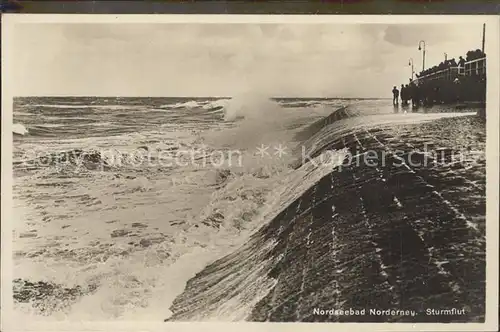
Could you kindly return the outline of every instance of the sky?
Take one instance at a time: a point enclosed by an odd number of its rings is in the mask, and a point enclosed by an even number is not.
[[[9,64],[15,83],[13,89],[16,96],[143,96],[186,97],[231,96],[252,92],[278,97],[352,97],[369,98],[390,97],[393,86],[408,82],[411,72],[408,59],[413,58],[416,73],[422,69],[422,53],[418,49],[419,40],[426,42],[426,68],[444,60],[444,51],[451,58],[465,55],[468,50],[481,48],[482,24],[324,24],[286,24],[150,23],[121,23],[117,24],[95,23],[24,23],[16,25],[12,32],[11,51],[15,55]]]

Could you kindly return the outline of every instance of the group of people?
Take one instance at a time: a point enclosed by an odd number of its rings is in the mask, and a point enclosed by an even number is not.
[[[395,85],[392,90],[393,96],[393,105],[399,105],[399,98],[401,98],[402,105],[408,105],[410,100],[413,106],[418,106],[420,98],[419,97],[419,87],[410,80],[410,84],[401,84],[399,91]]]
[[[403,106],[408,105],[411,100],[412,107],[425,106],[431,106],[436,104],[451,103],[467,100],[472,101],[484,101],[486,90],[486,78],[483,76],[464,76],[454,80],[430,81],[416,83],[412,82],[406,85],[401,84],[400,89],[395,85],[392,90],[393,96],[393,104],[398,106],[400,98]]]
[[[466,61],[470,61],[482,58],[483,58],[487,55],[482,51],[483,50],[477,49],[473,51],[472,50],[467,52],[466,55]]]
[[[465,62],[466,62],[482,58],[486,56],[484,52],[478,49],[474,51],[467,51],[465,60],[461,55],[459,58],[458,62],[454,59],[446,60],[437,65],[422,71],[418,74],[416,74],[417,78],[432,74],[437,72],[443,70],[454,67],[464,68]]]
[[[437,82],[431,82],[416,84],[410,80],[410,84],[402,84],[399,90],[395,85],[392,90],[393,96],[393,105],[398,105],[400,99],[403,106],[409,105],[409,101],[413,107],[424,106],[430,106],[437,103],[441,103],[452,102],[458,100],[461,87],[460,81],[453,81],[437,84],[433,84]]]
[[[421,105],[427,106],[437,103],[444,103],[453,102],[464,98],[472,100],[480,100],[484,99],[485,89],[485,79],[484,75],[465,77],[455,77],[455,79],[422,79],[422,77],[450,68],[455,67],[464,68],[466,62],[485,57],[485,53],[478,49],[478,50],[467,52],[465,60],[461,55],[457,63],[454,59],[446,60],[438,65],[423,71],[417,75],[418,80],[413,81],[411,78],[410,83],[405,85],[402,83],[399,90],[395,85],[392,90],[393,96],[393,104],[398,105],[401,98],[401,105],[408,105],[410,101],[413,107]]]
[[[423,71],[419,74],[416,74],[417,78],[435,73],[452,67],[458,67],[463,68],[465,64],[466,60],[461,56],[459,58],[458,64],[457,62],[454,58],[449,60],[446,60],[442,62],[438,65],[434,66]]]

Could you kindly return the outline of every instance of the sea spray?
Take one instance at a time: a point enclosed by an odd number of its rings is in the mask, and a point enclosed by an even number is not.
[[[278,176],[273,178],[271,182],[267,182],[266,192],[264,202],[256,212],[255,217],[247,221],[244,230],[235,233],[235,222],[239,218],[237,214],[229,215],[232,220],[226,220],[223,230],[235,235],[236,241],[232,242],[231,246],[227,248],[225,256],[246,243],[252,234],[274,218],[286,207],[327,174],[331,172],[336,163],[340,158],[336,155],[343,155],[346,151],[339,151],[335,154],[329,153],[325,155],[318,156],[314,163],[308,163],[296,170],[289,169]],[[269,293],[276,281],[269,277],[267,271],[276,262],[270,261],[264,261],[254,270],[239,270],[233,277],[237,279],[226,280],[225,284],[214,285],[206,294],[198,294],[208,303],[214,304],[215,298],[211,298],[210,295],[224,294],[225,299],[214,311],[207,309],[203,314],[195,311],[190,313],[191,320],[218,321],[240,321],[248,317],[254,305]],[[217,197],[211,205],[215,209],[224,213],[231,211],[231,207],[241,206],[241,202],[223,207],[223,199]],[[256,249],[264,253],[272,249],[275,243],[271,241]],[[219,275],[217,271],[212,272],[219,277],[224,277],[225,270]],[[244,278],[244,282],[236,285],[232,282],[239,283],[239,277]],[[225,291],[224,286],[231,287],[231,292]],[[237,266],[246,262],[233,262]],[[217,249],[222,247],[220,241]],[[322,163],[318,160],[330,161]]]
[[[261,94],[247,93],[229,99],[224,106],[224,119],[227,121],[233,121],[239,118],[243,118],[247,120],[257,120],[261,122],[267,122],[270,118],[274,118],[272,112],[281,106],[275,102],[269,97]]]
[[[44,136],[44,141],[33,135],[17,141],[16,154],[39,146],[46,155],[63,151],[105,151],[116,149],[122,159],[142,155],[134,152],[142,146],[148,146],[148,152],[178,148],[183,151],[197,150],[203,142],[213,151],[240,150],[243,156],[241,165],[227,165],[210,169],[211,165],[189,165],[175,168],[161,167],[155,159],[150,168],[132,163],[113,164],[110,155],[103,156],[106,162],[115,166],[104,172],[89,170],[84,166],[75,174],[73,164],[68,165],[70,172],[49,167],[33,169],[17,178],[14,190],[17,220],[14,253],[16,265],[12,276],[36,283],[40,281],[54,283],[59,288],[93,288],[92,292],[78,297],[75,302],[60,311],[43,313],[48,320],[163,320],[166,316],[166,304],[183,290],[186,281],[212,261],[231,252],[247,240],[249,235],[280,211],[287,201],[315,182],[314,164],[309,164],[302,170],[308,174],[293,171],[288,166],[292,133],[287,132],[287,124],[292,120],[309,117],[309,113],[285,108],[267,101],[252,103],[271,107],[243,107],[232,113],[238,115],[236,121],[223,121],[225,100],[201,103],[215,108],[198,107],[201,113],[190,119],[184,108],[159,112],[141,111],[131,108],[125,111],[103,108],[99,112],[85,111],[85,118],[100,124],[113,122],[112,126],[97,126],[86,129],[83,138],[62,131],[56,136]],[[23,122],[31,128],[41,119],[46,122],[72,123],[84,116],[80,110],[68,109],[64,117],[56,117],[62,108],[56,105],[48,116],[35,114]],[[39,320],[41,313],[32,307],[32,303],[15,303],[27,316],[19,320]],[[256,148],[260,143],[267,144],[269,155],[259,156]],[[287,154],[277,155],[275,148],[280,144],[287,146]],[[204,224],[208,216],[217,222]],[[189,152],[182,161],[193,160]],[[139,115],[144,121],[129,121]],[[196,129],[200,137],[193,137],[192,129]],[[64,297],[50,300],[65,302]],[[217,174],[225,174],[222,182]],[[175,185],[171,179],[181,179]],[[51,304],[46,308],[60,308]],[[22,111],[31,110],[30,105]]]
[[[297,112],[284,108],[269,97],[261,94],[251,94],[249,93],[234,97],[223,104],[224,122],[235,122],[238,124],[232,128],[225,128],[220,131],[215,131],[206,133],[204,138],[208,145],[221,149],[227,148],[254,151],[259,147],[263,145],[268,146],[271,154],[275,152],[274,148],[280,144],[285,145],[290,149],[292,140],[291,134],[286,126],[293,119],[297,117]]]

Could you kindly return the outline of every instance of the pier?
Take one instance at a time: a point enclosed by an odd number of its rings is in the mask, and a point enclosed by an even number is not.
[[[439,64],[429,68],[425,69],[425,41],[419,42],[419,50],[423,51],[422,71],[416,74],[416,78],[413,78],[413,59],[409,60],[412,67],[412,76],[409,80],[409,84],[402,85],[401,97],[403,105],[410,103],[414,106],[431,106],[437,104],[455,104],[460,107],[465,107],[470,104],[479,105],[485,105],[486,101],[486,93],[487,57],[484,51],[485,24],[483,25],[483,35],[482,48],[468,51],[464,56],[460,56],[458,61],[454,58],[450,59],[446,58],[449,54],[445,53],[445,60]],[[484,111],[479,113],[484,115]]]

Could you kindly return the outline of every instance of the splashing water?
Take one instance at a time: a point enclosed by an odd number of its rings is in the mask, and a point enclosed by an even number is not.
[[[14,134],[23,135],[24,135],[29,132],[28,131],[24,125],[17,123],[18,124],[13,124],[12,129]]]
[[[299,117],[304,117],[304,114],[297,110],[285,108],[275,101],[261,94],[254,94],[246,93],[225,101],[223,106],[224,122],[236,122],[238,125],[223,131],[215,131],[207,134],[205,137],[207,143],[214,146],[230,148],[242,150],[255,150],[263,145],[268,147],[281,144],[288,144],[291,140],[291,136],[287,126]],[[268,150],[271,154],[275,151]]]
[[[167,317],[168,302],[181,292],[186,281],[207,264],[238,246],[281,205],[286,196],[296,192],[287,190],[292,183],[308,185],[299,173],[288,168],[291,155],[293,133],[287,127],[289,123],[309,115],[297,109],[288,109],[265,97],[250,94],[227,100],[170,102],[139,100],[130,105],[118,100],[73,103],[68,100],[48,100],[28,102],[15,109],[14,116],[31,128],[42,126],[44,130],[37,135],[20,136],[15,140],[16,176],[14,188],[14,277],[16,281],[16,314],[19,320],[162,320]],[[112,148],[127,156],[142,146],[148,151],[184,151],[188,162],[190,149],[200,149],[204,145],[207,153],[218,152],[226,156],[231,149],[240,153],[242,162],[220,166],[183,164],[170,166],[134,164],[130,161],[102,170],[87,169],[83,164],[79,169],[69,162],[63,165],[49,163],[44,167],[24,168],[22,154],[26,151],[35,149],[56,155],[61,151],[86,152]],[[274,148],[279,142],[287,146],[286,154],[278,156]],[[90,123],[76,137],[74,127],[83,121]],[[268,147],[267,155],[259,155],[257,149],[261,143]],[[107,155],[86,154],[98,162]]]

